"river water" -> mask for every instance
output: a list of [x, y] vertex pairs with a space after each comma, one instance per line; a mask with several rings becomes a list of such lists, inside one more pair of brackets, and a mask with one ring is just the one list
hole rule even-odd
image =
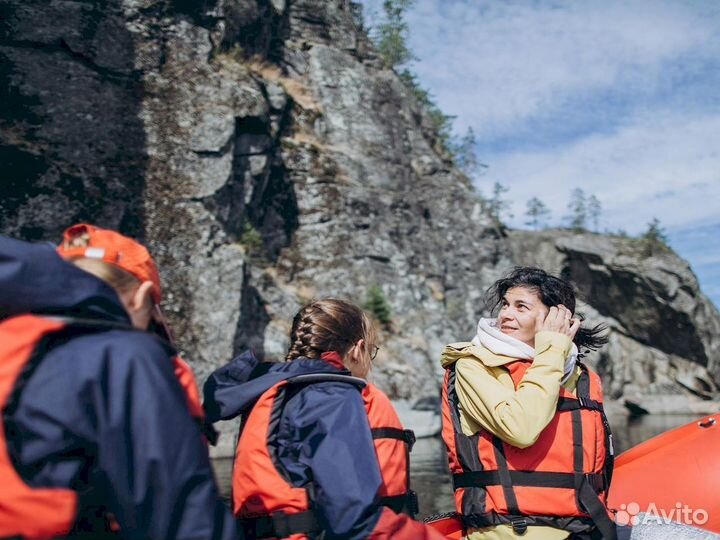
[[[445, 449], [440, 437], [418, 439], [413, 449], [411, 461], [411, 486], [418, 494], [420, 502], [419, 519], [433, 514], [448, 512], [454, 510], [454, 505]], [[640, 418], [612, 420], [612, 428], [617, 454], [667, 430], [680, 426], [700, 417], [695, 415], [648, 415]], [[213, 463], [223, 496], [229, 498], [232, 463], [232, 459], [216, 459]]]

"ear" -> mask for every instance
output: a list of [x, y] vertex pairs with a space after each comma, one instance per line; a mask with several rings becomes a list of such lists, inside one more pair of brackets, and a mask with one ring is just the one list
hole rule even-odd
[[141, 310], [146, 307], [151, 310], [153, 304], [152, 295], [153, 283], [150, 281], [145, 281], [138, 287], [133, 295], [132, 294], [131, 305], [132, 309], [137, 310]]
[[355, 377], [366, 378], [368, 374], [370, 365], [368, 353], [365, 349], [366, 343], [364, 339], [360, 339], [352, 347], [345, 356], [346, 362], [346, 366]]
[[346, 359], [351, 363], [358, 363], [362, 358], [362, 353], [364, 344], [364, 340], [360, 339], [349, 349], [345, 356]]
[[145, 281], [127, 298], [125, 306], [134, 327], [145, 330], [148, 328], [153, 314], [153, 302], [151, 294], [153, 286], [152, 281]]

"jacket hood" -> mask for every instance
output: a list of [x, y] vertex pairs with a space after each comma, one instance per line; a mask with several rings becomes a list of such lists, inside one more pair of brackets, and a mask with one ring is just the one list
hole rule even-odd
[[203, 403], [208, 421], [213, 423], [222, 420], [228, 420], [237, 416], [254, 405], [255, 401], [266, 391], [277, 383], [298, 375], [317, 373], [340, 373], [350, 375], [349, 371], [337, 368], [325, 360], [317, 359], [299, 358], [289, 362], [260, 362], [251, 351], [247, 351], [212, 373], [205, 382], [203, 388]]
[[112, 287], [93, 275], [78, 268], [61, 258], [50, 244], [30, 243], [0, 236], [0, 320], [12, 316], [31, 313], [63, 315], [84, 318], [99, 318], [129, 324], [129, 319], [118, 297]]
[[496, 354], [484, 347], [479, 345], [475, 345], [471, 342], [460, 342], [450, 344], [445, 347], [441, 355], [441, 364], [443, 368], [447, 368], [456, 362], [461, 358], [474, 358], [489, 367], [495, 367], [507, 364], [516, 360], [515, 358]]

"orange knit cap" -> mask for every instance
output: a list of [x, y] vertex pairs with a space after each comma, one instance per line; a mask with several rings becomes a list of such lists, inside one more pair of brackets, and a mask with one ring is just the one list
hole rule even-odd
[[[150, 281], [154, 284], [151, 295], [154, 302], [159, 305], [161, 298], [161, 291], [159, 274], [155, 263], [146, 248], [134, 240], [111, 230], [103, 229], [87, 224], [76, 224], [66, 229], [63, 234], [63, 241], [57, 248], [58, 254], [67, 259], [79, 257], [95, 258], [114, 265], [131, 274], [141, 282]], [[73, 240], [82, 236], [87, 237], [87, 244], [82, 246], [73, 246]]]

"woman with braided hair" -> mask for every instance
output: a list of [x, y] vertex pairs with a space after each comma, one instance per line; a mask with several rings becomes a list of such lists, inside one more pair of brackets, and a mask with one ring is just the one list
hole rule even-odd
[[211, 375], [203, 388], [208, 419], [215, 421], [242, 416], [243, 422], [237, 446], [233, 475], [233, 510], [244, 530], [245, 538], [356, 538], [439, 539], [443, 536], [408, 516], [416, 512], [416, 498], [409, 488], [409, 451], [414, 439], [411, 432], [404, 430], [386, 395], [365, 380], [377, 351], [375, 330], [370, 319], [360, 308], [346, 301], [329, 298], [313, 302], [300, 310], [293, 321], [286, 362], [260, 362], [250, 353], [245, 353]]

